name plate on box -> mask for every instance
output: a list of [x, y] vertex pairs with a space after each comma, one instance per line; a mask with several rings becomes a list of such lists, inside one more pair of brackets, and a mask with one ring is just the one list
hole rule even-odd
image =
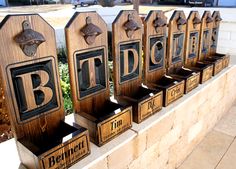
[[223, 60], [221, 59], [219, 60], [215, 63], [214, 70], [214, 75], [218, 74], [223, 68]]
[[167, 89], [166, 102], [167, 105], [179, 98], [183, 95], [184, 91], [184, 83], [183, 81], [181, 82], [180, 83], [175, 85], [172, 87]]
[[186, 91], [189, 92], [198, 86], [200, 78], [200, 73], [196, 73], [196, 74], [187, 79], [186, 86]]
[[225, 56], [223, 59], [223, 68], [224, 68], [228, 67], [230, 59], [230, 57], [229, 56]]
[[202, 77], [202, 83], [203, 83], [211, 78], [213, 73], [213, 66], [209, 66], [209, 67], [203, 70]]
[[152, 97], [148, 99], [141, 102], [138, 106], [140, 110], [139, 109], [140, 115], [139, 113], [138, 121], [140, 122], [142, 121], [156, 112], [160, 110], [161, 110], [162, 106], [162, 93], [157, 93], [159, 94], [156, 94]]
[[132, 126], [132, 108], [131, 107], [127, 108], [121, 112], [119, 112], [116, 116], [112, 116], [112, 118], [106, 120], [99, 124], [98, 125], [99, 144], [103, 144], [119, 134], [120, 134], [125, 131]]
[[88, 140], [88, 135], [84, 134], [75, 140], [69, 143], [65, 144], [61, 147], [58, 146], [59, 148], [55, 150], [48, 154], [44, 155], [40, 157], [41, 164], [43, 168], [44, 169], [65, 169], [69, 167], [80, 159], [88, 154], [90, 150], [89, 151]]

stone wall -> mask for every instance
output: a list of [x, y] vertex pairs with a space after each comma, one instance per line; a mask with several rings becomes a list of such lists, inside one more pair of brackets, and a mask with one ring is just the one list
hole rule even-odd
[[169, 106], [163, 109], [140, 124], [133, 123], [132, 129], [126, 132], [100, 148], [92, 144], [92, 154], [70, 168], [73, 169], [80, 168], [101, 169], [174, 169], [180, 165], [187, 156], [191, 153], [194, 148], [214, 126], [220, 119], [230, 108], [236, 99], [236, 89], [235, 91], [236, 81], [235, 75], [236, 73], [236, 66], [232, 66], [222, 71], [221, 73], [194, 90]]

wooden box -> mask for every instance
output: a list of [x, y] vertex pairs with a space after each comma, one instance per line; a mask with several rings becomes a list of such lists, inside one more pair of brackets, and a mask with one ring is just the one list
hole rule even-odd
[[29, 169], [42, 169], [67, 168], [90, 153], [90, 149], [88, 133], [87, 129], [81, 127], [77, 125], [70, 125], [64, 122], [65, 115], [59, 79], [56, 49], [55, 34], [53, 28], [44, 20], [38, 15], [9, 15], [1, 22], [0, 29], [0, 49], [1, 65], [0, 70], [2, 81], [4, 81], [3, 88], [6, 104], [15, 138], [21, 162]]
[[199, 72], [195, 70], [191, 70], [188, 68], [183, 67], [184, 65], [184, 55], [185, 47], [186, 27], [186, 23], [187, 23], [184, 12], [182, 11], [175, 11], [172, 16], [169, 22], [168, 39], [168, 45], [167, 54], [168, 58], [167, 61], [167, 67], [168, 71], [167, 72], [170, 76], [184, 80], [185, 84], [184, 93], [188, 93], [199, 85], [200, 77], [200, 72]]
[[112, 25], [112, 29], [113, 35], [112, 39], [113, 51], [113, 62], [114, 84], [114, 95], [118, 102], [129, 105], [133, 105], [133, 121], [137, 123], [141, 122], [148, 117], [155, 113], [162, 108], [162, 91], [148, 88], [142, 85], [142, 73], [141, 69], [142, 65], [142, 22], [138, 15], [136, 11], [121, 11], [114, 21]]
[[201, 20], [198, 12], [196, 11], [191, 11], [188, 18], [187, 23], [186, 33], [185, 50], [185, 67], [192, 69], [192, 70], [196, 70], [200, 72], [200, 82], [201, 84], [208, 80], [212, 77], [213, 71], [213, 64], [207, 64], [199, 61], [199, 57], [198, 56], [199, 52], [200, 36], [201, 24]]
[[171, 77], [166, 75], [166, 45], [167, 23], [167, 19], [162, 11], [150, 11], [144, 21], [144, 37], [143, 41], [144, 51], [144, 82], [147, 86], [158, 89], [163, 91], [163, 107], [168, 105], [183, 95], [184, 87], [184, 80], [175, 79]]
[[108, 74], [108, 55], [107, 32], [107, 26], [103, 19], [95, 12], [86, 12], [84, 13], [75, 13], [74, 15], [68, 23], [65, 29], [68, 55], [68, 60], [71, 83], [72, 97], [73, 104], [76, 115], [76, 122], [82, 126], [88, 128], [91, 141], [100, 146], [132, 127], [132, 107], [128, 105], [123, 106], [110, 100], [110, 92]]
[[210, 11], [205, 11], [202, 17], [201, 24], [200, 40], [199, 53], [199, 61], [204, 63], [207, 64], [213, 64], [213, 76], [219, 73], [223, 68], [223, 58], [219, 57], [212, 57], [210, 54], [210, 49], [212, 48], [210, 47], [215, 45], [215, 42], [212, 41], [212, 33], [213, 23], [213, 19], [211, 15]]

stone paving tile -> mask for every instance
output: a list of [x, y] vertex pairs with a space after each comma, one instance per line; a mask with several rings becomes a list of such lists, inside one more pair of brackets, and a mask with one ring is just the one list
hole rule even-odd
[[[214, 169], [215, 167], [221, 159], [231, 144], [234, 138], [233, 137], [214, 130], [213, 131], [209, 133], [199, 145], [190, 155], [185, 161], [179, 168], [180, 169]], [[226, 169], [228, 168], [223, 168]]]
[[227, 152], [222, 159], [216, 168], [217, 169], [235, 169], [236, 167], [236, 140], [234, 140], [234, 141], [230, 147]]
[[226, 134], [234, 137], [236, 136], [236, 106], [233, 106], [230, 110], [218, 123], [215, 127], [215, 130]]

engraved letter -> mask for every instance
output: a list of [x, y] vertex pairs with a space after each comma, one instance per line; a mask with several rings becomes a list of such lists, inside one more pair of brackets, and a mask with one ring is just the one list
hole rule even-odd
[[153, 64], [159, 64], [162, 59], [162, 58], [159, 57], [161, 56], [158, 56], [159, 60], [157, 62], [156, 58], [156, 55], [158, 55], [158, 51], [160, 51], [163, 47], [163, 46], [162, 42], [158, 41], [155, 43], [154, 44], [151, 49], [151, 60]]
[[85, 61], [86, 62], [88, 63], [89, 77], [90, 84], [88, 88], [88, 89], [96, 86], [97, 85], [96, 80], [95, 74], [96, 76], [95, 67], [95, 59], [99, 59], [102, 63], [102, 56], [100, 56], [102, 55], [91, 58], [80, 60], [80, 66], [81, 68]]
[[[125, 49], [127, 50], [123, 50], [124, 56], [124, 72], [123, 76], [125, 76], [131, 74], [136, 70], [138, 66], [139, 60], [138, 52], [134, 49]], [[130, 52], [134, 53], [133, 54], [134, 63], [131, 71], [129, 73], [129, 59], [130, 59], [129, 57], [133, 55], [129, 55]]]
[[54, 156], [53, 156], [49, 158], [49, 168], [50, 168], [55, 165], [55, 161]]
[[[27, 105], [27, 110], [25, 110], [25, 112], [33, 110], [46, 104], [51, 100], [53, 96], [53, 92], [51, 88], [46, 86], [44, 86], [48, 83], [49, 79], [49, 76], [47, 72], [43, 70], [39, 70], [37, 71], [36, 71], [24, 74], [23, 74], [16, 77], [21, 78], [23, 85], [23, 89], [25, 93], [25, 97]], [[37, 91], [41, 91], [44, 95], [44, 99], [43, 102], [39, 105], [36, 104], [35, 92]], [[40, 77], [40, 82], [41, 82], [38, 86], [34, 88], [32, 81], [33, 83], [32, 76], [35, 75], [36, 75]]]

